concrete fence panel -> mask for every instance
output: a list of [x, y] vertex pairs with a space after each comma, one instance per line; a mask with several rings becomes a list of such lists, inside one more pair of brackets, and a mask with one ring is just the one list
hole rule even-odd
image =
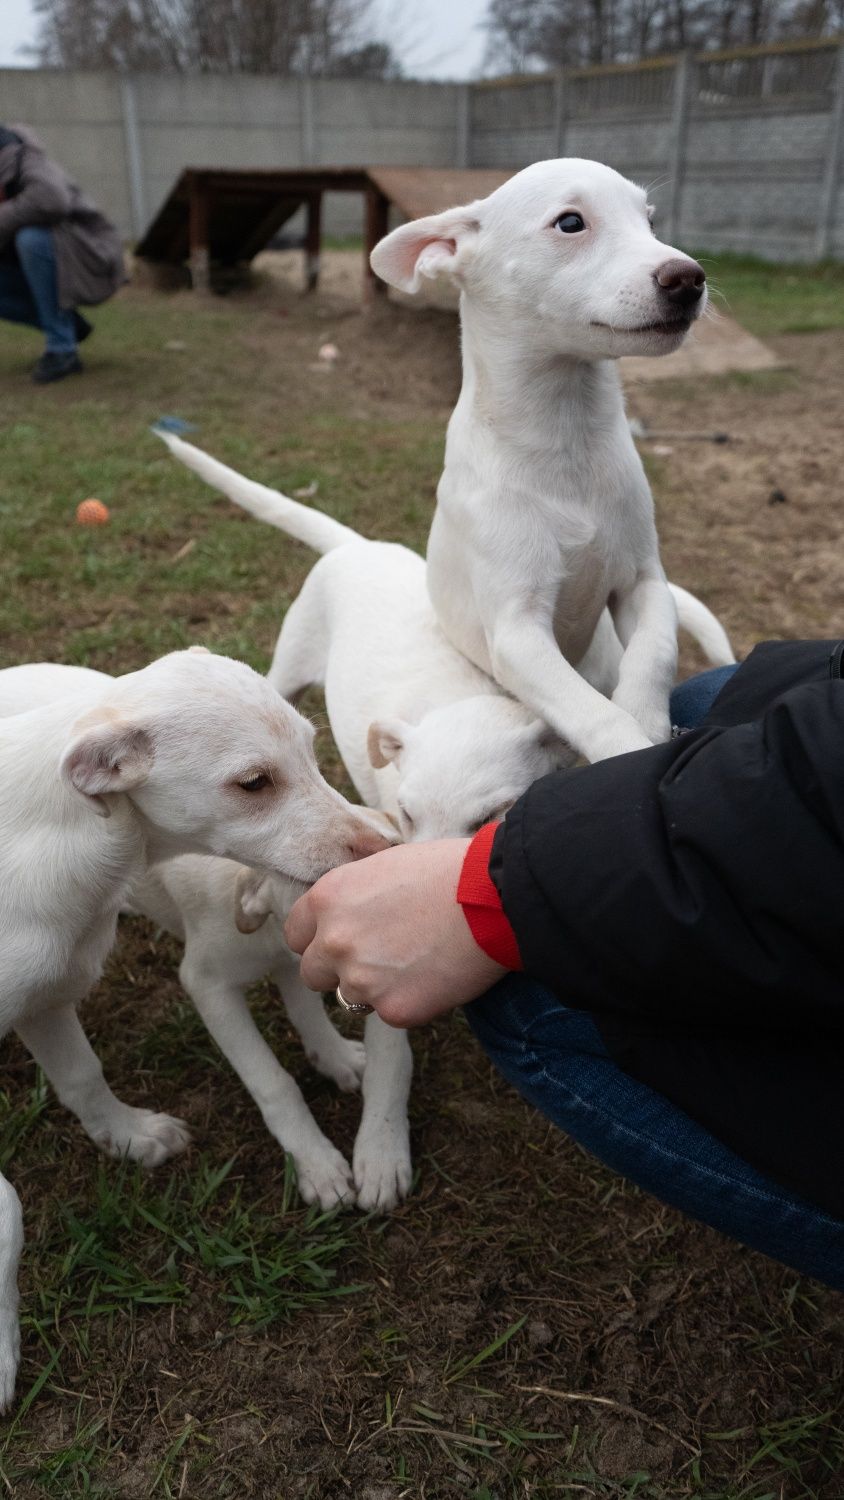
[[[750, 251], [781, 260], [844, 254], [844, 44], [832, 42], [748, 49], [467, 85], [357, 80], [142, 74], [134, 77], [52, 70], [0, 70], [0, 120], [24, 120], [41, 133], [47, 147], [95, 196], [129, 239], [140, 234], [185, 166], [362, 165], [370, 164], [520, 168], [535, 160], [563, 154], [599, 158], [649, 187], [665, 237], [697, 249]], [[325, 220], [330, 233], [360, 233], [359, 199], [328, 195]]]

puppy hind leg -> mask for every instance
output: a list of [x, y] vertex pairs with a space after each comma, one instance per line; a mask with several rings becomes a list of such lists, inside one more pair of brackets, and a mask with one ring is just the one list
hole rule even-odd
[[74, 1113], [93, 1142], [107, 1154], [116, 1157], [126, 1156], [152, 1168], [186, 1149], [191, 1137], [185, 1122], [167, 1115], [123, 1104], [112, 1092], [104, 1078], [102, 1067], [84, 1033], [74, 1006], [67, 1005], [30, 1018], [15, 1028], [24, 1044], [50, 1080], [61, 1103]]
[[21, 1207], [16, 1191], [5, 1177], [0, 1176], [0, 1413], [6, 1412], [11, 1405], [19, 1360], [20, 1342], [18, 1303], [17, 1271], [23, 1244], [23, 1225]]
[[327, 626], [322, 580], [312, 572], [306, 580], [299, 594], [287, 611], [276, 643], [272, 663], [268, 673], [268, 681], [287, 701], [294, 701], [308, 686], [324, 683], [327, 648]]

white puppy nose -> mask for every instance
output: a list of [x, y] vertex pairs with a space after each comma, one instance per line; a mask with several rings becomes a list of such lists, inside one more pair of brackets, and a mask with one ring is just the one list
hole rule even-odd
[[695, 260], [685, 257], [678, 257], [665, 262], [653, 273], [658, 286], [670, 302], [682, 306], [692, 306], [702, 298], [706, 278], [704, 270]]
[[386, 849], [397, 842], [396, 838], [390, 839], [372, 829], [363, 827], [348, 840], [347, 845], [352, 860], [359, 860]]

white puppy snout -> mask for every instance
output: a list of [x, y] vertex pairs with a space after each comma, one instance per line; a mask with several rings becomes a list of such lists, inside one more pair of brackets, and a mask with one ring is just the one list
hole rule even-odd
[[347, 841], [350, 860], [359, 860], [379, 852], [399, 842], [398, 836], [394, 830], [388, 831], [389, 826], [385, 818], [385, 827], [384, 831], [365, 825], [356, 827]]
[[689, 310], [699, 302], [703, 296], [706, 282], [705, 272], [699, 263], [689, 257], [678, 256], [664, 262], [654, 273], [654, 278], [661, 294], [674, 306]]

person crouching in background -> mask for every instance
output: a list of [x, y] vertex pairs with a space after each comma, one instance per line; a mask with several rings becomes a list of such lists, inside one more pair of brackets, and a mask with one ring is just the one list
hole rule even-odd
[[117, 230], [86, 196], [61, 167], [47, 156], [37, 136], [24, 125], [0, 126], [0, 319], [41, 329], [45, 337], [45, 348], [31, 376], [37, 384], [54, 382], [83, 369], [77, 346], [94, 330], [78, 310], [79, 305], [97, 305], [111, 296], [126, 279], [121, 241]]

